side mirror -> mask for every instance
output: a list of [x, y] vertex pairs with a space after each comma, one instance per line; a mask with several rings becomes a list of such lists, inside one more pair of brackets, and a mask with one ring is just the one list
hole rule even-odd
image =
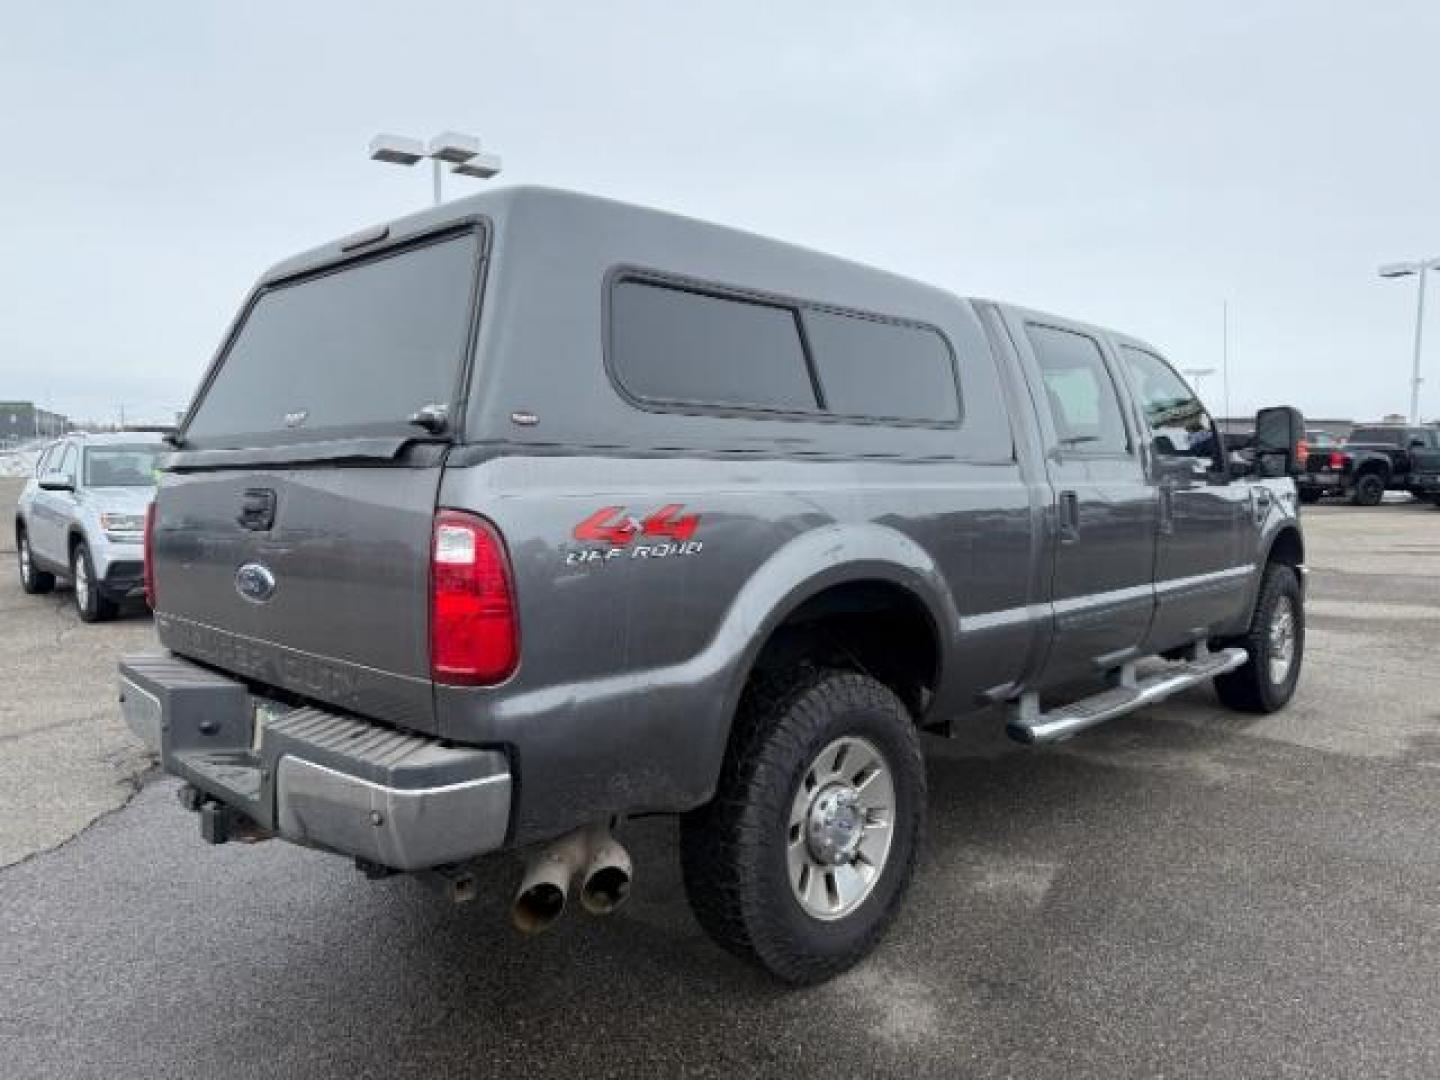
[[48, 491], [66, 491], [73, 492], [75, 487], [73, 479], [66, 474], [58, 472], [50, 472], [42, 476], [38, 482], [40, 489]]
[[1256, 415], [1256, 429], [1254, 443], [1256, 470], [1257, 475], [1270, 477], [1293, 476], [1303, 472], [1308, 456], [1303, 415], [1296, 409], [1288, 407], [1273, 407], [1260, 410]]

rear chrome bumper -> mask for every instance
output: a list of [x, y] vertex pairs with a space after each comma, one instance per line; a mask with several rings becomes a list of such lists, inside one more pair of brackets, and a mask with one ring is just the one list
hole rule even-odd
[[170, 654], [143, 654], [124, 658], [120, 666], [120, 702], [127, 723], [160, 757], [164, 768], [261, 829], [301, 844], [345, 854], [398, 870], [416, 870], [463, 861], [504, 846], [510, 818], [512, 783], [507, 757], [500, 751], [449, 746], [440, 741], [312, 707], [291, 708], [250, 693], [246, 685]]

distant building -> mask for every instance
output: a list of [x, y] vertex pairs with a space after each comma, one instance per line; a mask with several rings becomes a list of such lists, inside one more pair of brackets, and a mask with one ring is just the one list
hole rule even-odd
[[57, 437], [70, 429], [68, 417], [39, 408], [32, 402], [0, 402], [0, 445], [12, 445], [38, 438]]

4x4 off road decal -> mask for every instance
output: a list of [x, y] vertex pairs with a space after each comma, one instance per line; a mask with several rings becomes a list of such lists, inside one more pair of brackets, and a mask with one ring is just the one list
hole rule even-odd
[[703, 542], [693, 539], [700, 522], [700, 514], [684, 514], [684, 505], [669, 504], [643, 518], [628, 513], [624, 507], [614, 506], [601, 508], [575, 526], [572, 532], [573, 539], [593, 546], [566, 552], [566, 565], [608, 561], [620, 558], [641, 559], [697, 554], [703, 549]]

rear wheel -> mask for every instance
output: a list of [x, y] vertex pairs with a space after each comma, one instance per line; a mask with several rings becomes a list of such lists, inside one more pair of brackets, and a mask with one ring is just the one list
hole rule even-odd
[[27, 531], [21, 526], [16, 535], [17, 560], [21, 586], [24, 592], [32, 595], [49, 593], [55, 588], [56, 580], [53, 574], [40, 570], [35, 565]]
[[859, 673], [806, 667], [753, 686], [743, 701], [714, 801], [682, 818], [681, 855], [686, 892], [700, 924], [720, 945], [790, 983], [820, 982], [852, 966], [874, 948], [899, 910], [914, 869], [925, 810], [925, 777], [918, 737], [905, 705], [882, 683]]
[[1380, 474], [1372, 472], [1360, 475], [1356, 480], [1351, 495], [1351, 500], [1354, 505], [1363, 506], [1373, 506], [1378, 505], [1382, 502], [1385, 491], [1385, 481]]
[[75, 602], [77, 612], [82, 621], [89, 623], [104, 621], [114, 617], [118, 610], [118, 605], [112, 600], [104, 596], [101, 592], [87, 545], [82, 541], [76, 544], [72, 553], [71, 568]]
[[1249, 629], [1242, 637], [1222, 642], [1226, 646], [1244, 648], [1249, 656], [1244, 665], [1215, 679], [1214, 684], [1219, 698], [1226, 706], [1239, 711], [1264, 714], [1277, 711], [1285, 706], [1293, 696], [1303, 661], [1305, 634], [1303, 597], [1296, 571], [1288, 565], [1272, 563], [1266, 567]]

